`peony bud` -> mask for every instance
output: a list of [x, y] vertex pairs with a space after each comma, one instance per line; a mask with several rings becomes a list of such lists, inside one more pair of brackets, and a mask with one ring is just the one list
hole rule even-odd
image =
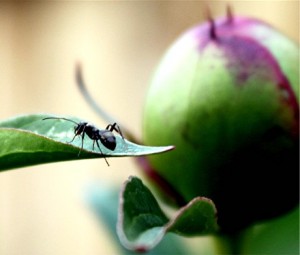
[[152, 168], [174, 188], [186, 202], [198, 196], [204, 196], [213, 200], [217, 207], [219, 225], [224, 232], [236, 232], [255, 222], [272, 218], [287, 212], [298, 204], [299, 106], [297, 97], [299, 90], [299, 49], [297, 45], [282, 34], [264, 22], [250, 18], [229, 16], [215, 21], [211, 20], [188, 31], [179, 38], [166, 54], [156, 72], [148, 95], [144, 115], [144, 140], [146, 144], [159, 145], [174, 144], [177, 148], [166, 155], [149, 157]]

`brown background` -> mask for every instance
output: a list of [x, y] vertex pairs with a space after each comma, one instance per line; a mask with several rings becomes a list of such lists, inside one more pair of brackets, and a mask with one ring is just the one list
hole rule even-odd
[[[96, 100], [134, 131], [139, 137], [142, 133], [142, 115], [143, 103], [151, 77], [155, 68], [166, 49], [184, 30], [204, 20], [206, 3], [201, 1], [178, 2], [173, 1], [137, 2], [118, 1], [92, 2], [77, 1], [71, 2], [20, 2], [13, 4], [1, 1], [0, 6], [0, 120], [20, 114], [43, 112], [65, 115], [74, 115], [93, 122], [102, 127], [106, 124], [98, 118], [83, 100], [74, 83], [74, 68], [76, 60], [82, 62], [85, 79]], [[130, 175], [140, 175], [130, 158], [110, 159], [111, 167], [107, 167], [104, 160], [95, 160], [43, 165], [0, 173], [0, 255], [28, 254], [32, 255], [49, 254], [61, 255], [70, 254], [82, 255], [99, 254], [117, 254], [117, 249], [111, 243], [105, 230], [86, 206], [83, 199], [85, 187], [92, 182], [106, 183], [119, 186]], [[234, 13], [256, 17], [267, 21], [285, 33], [295, 41], [299, 41], [299, 1], [232, 1]], [[226, 3], [222, 1], [209, 2], [214, 17], [225, 14]]]

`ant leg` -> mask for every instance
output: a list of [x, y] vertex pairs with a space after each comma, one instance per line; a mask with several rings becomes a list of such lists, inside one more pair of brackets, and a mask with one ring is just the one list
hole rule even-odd
[[102, 155], [103, 155], [106, 162], [108, 166], [110, 166], [107, 160], [102, 151], [98, 142], [98, 140], [93, 140], [96, 141], [97, 146], [99, 149]]
[[[69, 144], [73, 142], [75, 138], [78, 134], [75, 134], [72, 140], [66, 143], [70, 143]], [[82, 146], [81, 149], [79, 150], [78, 157], [79, 157], [82, 149]], [[83, 147], [83, 137], [82, 139], [82, 145]]]
[[[120, 134], [124, 142], [125, 142], [125, 140], [121, 130], [118, 124], [116, 122], [112, 124], [109, 124], [106, 128], [106, 130], [111, 131], [109, 132], [115, 131]], [[127, 143], [125, 143], [125, 147], [127, 148]]]
[[85, 127], [84, 127], [81, 133], [82, 133], [81, 136], [82, 140], [81, 138], [81, 149], [79, 151], [78, 156], [78, 158], [80, 154], [83, 149], [84, 138], [85, 132]]
[[114, 124], [109, 124], [106, 128], [106, 130], [109, 130], [110, 132], [115, 131], [120, 134], [124, 141], [124, 137], [118, 124], [116, 123], [112, 123]]
[[72, 140], [66, 143], [72, 143], [77, 135], [78, 134], [75, 134]]
[[81, 136], [81, 147], [79, 151], [78, 156], [79, 157], [81, 152], [83, 149], [84, 135], [86, 133], [83, 132]]
[[106, 128], [106, 130], [112, 131], [113, 128], [111, 127], [116, 124], [115, 122], [112, 126], [112, 124], [108, 124]]
[[77, 131], [77, 133], [75, 129], [75, 134], [73, 138], [70, 142], [67, 143], [69, 143], [73, 142], [73, 141], [75, 138], [77, 136], [81, 134], [82, 134], [82, 146], [81, 150], [83, 147], [83, 140], [86, 126], [85, 125], [82, 131]]

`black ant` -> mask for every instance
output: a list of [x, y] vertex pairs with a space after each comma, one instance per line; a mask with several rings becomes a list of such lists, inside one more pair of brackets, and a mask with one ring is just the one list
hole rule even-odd
[[[102, 151], [98, 142], [99, 139], [103, 145], [110, 150], [114, 151], [116, 147], [116, 139], [113, 133], [111, 132], [115, 131], [119, 133], [123, 139], [124, 141], [124, 138], [120, 128], [117, 124], [118, 123], [109, 124], [106, 128], [105, 130], [100, 130], [98, 129], [94, 126], [86, 122], [80, 122], [78, 123], [70, 119], [58, 117], [48, 117], [43, 119], [43, 120], [52, 119], [62, 119], [73, 123], [78, 125], [74, 127], [74, 132], [75, 134], [73, 138], [69, 143], [73, 142], [76, 136], [81, 135], [81, 141], [82, 139], [81, 148], [78, 154], [79, 157], [81, 151], [83, 148], [84, 135], [86, 134], [89, 138], [93, 140], [93, 149], [94, 151], [94, 147], [95, 143], [96, 143], [102, 155], [103, 154], [104, 155]], [[109, 166], [109, 164], [105, 157], [104, 158], [105, 160], [108, 166]]]

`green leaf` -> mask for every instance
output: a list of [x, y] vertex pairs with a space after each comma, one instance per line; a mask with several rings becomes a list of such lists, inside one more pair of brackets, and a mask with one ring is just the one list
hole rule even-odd
[[[95, 215], [101, 222], [101, 227], [105, 226], [108, 230], [107, 232], [110, 236], [118, 250], [117, 254], [122, 255], [131, 255], [135, 254], [133, 251], [126, 250], [120, 243], [116, 231], [116, 227], [118, 212], [118, 201], [119, 193], [118, 188], [103, 182], [99, 183], [95, 183], [89, 184], [86, 194], [85, 198]], [[184, 241], [183, 239], [178, 236], [173, 235], [169, 235], [165, 240], [158, 245], [151, 251], [146, 255], [169, 254], [173, 254], [180, 255], [191, 254], [191, 250]]]
[[124, 185], [120, 200], [118, 224], [117, 230], [121, 243], [128, 249], [136, 251], [144, 252], [149, 250], [156, 246], [163, 238], [167, 232], [171, 232], [182, 235], [187, 236], [203, 235], [217, 232], [218, 228], [216, 216], [216, 209], [212, 201], [206, 198], [200, 197], [195, 198], [185, 206], [180, 209], [172, 219], [169, 219], [160, 208], [158, 203], [148, 188], [144, 186], [141, 180], [136, 177], [131, 177]]
[[[164, 146], [158, 147], [144, 146], [132, 143], [116, 134], [115, 135], [117, 144], [116, 149], [112, 151], [106, 148], [99, 142], [102, 154], [97, 147], [93, 148], [93, 142], [89, 137], [85, 136], [83, 149], [81, 152], [81, 137], [75, 138], [73, 142], [69, 143], [74, 136], [74, 124], [70, 122], [62, 120], [42, 120], [51, 115], [42, 114], [37, 114], [33, 115], [26, 115], [17, 117], [4, 121], [0, 122], [0, 171], [20, 167], [28, 166], [37, 164], [71, 160], [76, 160], [92, 158], [138, 156], [160, 153], [173, 149], [173, 146]], [[74, 117], [68, 117], [76, 122], [83, 121]]]
[[196, 197], [185, 206], [180, 209], [177, 214], [176, 218], [172, 220], [168, 227], [168, 231], [176, 233], [181, 235], [188, 236], [197, 236], [210, 234], [218, 229], [216, 214], [216, 209], [214, 203], [210, 199], [203, 197]]

